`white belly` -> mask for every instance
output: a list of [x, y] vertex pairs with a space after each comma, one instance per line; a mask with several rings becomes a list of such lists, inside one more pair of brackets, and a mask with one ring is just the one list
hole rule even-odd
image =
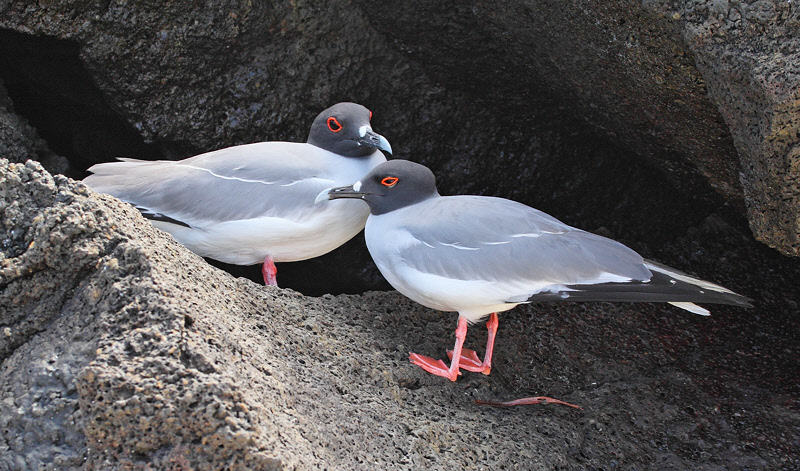
[[395, 289], [409, 298], [427, 307], [444, 311], [456, 311], [472, 324], [491, 313], [509, 310], [520, 303], [505, 302], [525, 287], [512, 283], [503, 283], [487, 280], [462, 280], [423, 272], [410, 265], [399, 255], [404, 250], [418, 243], [401, 227], [387, 224], [386, 215], [371, 216], [367, 223], [365, 234], [366, 242], [371, 255], [382, 274]]
[[345, 243], [363, 229], [369, 213], [367, 205], [360, 201], [337, 200], [320, 203], [325, 207], [312, 217], [302, 221], [296, 221], [272, 217], [266, 217], [224, 222], [200, 229], [192, 228], [156, 221], [152, 221], [155, 226], [169, 233], [179, 242], [197, 254], [227, 263], [239, 265], [249, 265], [261, 263], [266, 255], [270, 255], [275, 262], [288, 262], [305, 260], [325, 254]]

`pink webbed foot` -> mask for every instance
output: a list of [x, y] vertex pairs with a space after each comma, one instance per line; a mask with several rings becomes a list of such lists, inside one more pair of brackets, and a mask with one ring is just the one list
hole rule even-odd
[[410, 353], [409, 358], [412, 364], [419, 366], [426, 371], [435, 375], [444, 377], [449, 379], [454, 382], [461, 373], [459, 371], [451, 372], [450, 368], [448, 368], [442, 360], [435, 360], [429, 357], [420, 355], [414, 353]]
[[582, 407], [549, 397], [540, 396], [534, 397], [523, 398], [515, 400], [503, 402], [489, 401], [476, 400], [475, 403], [481, 405], [486, 405], [496, 407], [511, 407], [520, 405], [541, 404], [539, 403], [554, 404], [559, 404], [582, 410]]
[[277, 269], [271, 256], [267, 255], [264, 260], [262, 268], [262, 273], [265, 285], [270, 286], [277, 286]]
[[459, 316], [456, 332], [456, 342], [453, 350], [455, 353], [449, 369], [442, 360], [435, 360], [431, 358], [413, 353], [410, 353], [409, 358], [412, 363], [423, 368], [427, 372], [450, 379], [452, 381], [456, 381], [460, 373], [459, 366], [463, 343], [466, 336], [467, 328], [467, 320]]

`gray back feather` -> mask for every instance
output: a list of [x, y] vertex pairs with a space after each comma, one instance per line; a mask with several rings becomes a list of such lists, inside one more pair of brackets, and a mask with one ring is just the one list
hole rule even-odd
[[606, 274], [638, 280], [647, 280], [651, 275], [638, 254], [624, 245], [612, 240], [571, 227], [542, 212], [519, 203], [505, 199], [469, 196], [451, 196], [432, 199], [412, 207], [416, 216], [403, 226], [420, 243], [400, 249], [400, 256], [417, 269], [424, 272], [457, 279], [472, 280], [551, 282], [555, 284], [574, 284], [596, 279]]

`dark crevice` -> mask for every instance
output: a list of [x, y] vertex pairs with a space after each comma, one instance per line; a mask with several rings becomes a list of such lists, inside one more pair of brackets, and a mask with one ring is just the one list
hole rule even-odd
[[112, 108], [95, 84], [79, 57], [79, 43], [45, 36], [36, 36], [0, 29], [0, 76], [13, 103], [14, 111], [29, 122], [54, 152], [69, 159], [71, 167], [68, 177], [81, 178], [86, 175], [85, 169], [95, 163], [109, 161], [121, 156], [151, 159], [164, 158], [157, 145], [145, 143], [143, 139], [129, 123]]

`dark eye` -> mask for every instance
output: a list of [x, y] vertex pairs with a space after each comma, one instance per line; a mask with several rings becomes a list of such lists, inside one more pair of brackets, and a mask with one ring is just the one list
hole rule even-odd
[[335, 133], [340, 131], [342, 129], [342, 125], [339, 122], [335, 117], [329, 117], [327, 121], [327, 124], [330, 130]]
[[396, 177], [386, 177], [381, 180], [381, 184], [388, 187], [392, 187], [400, 180]]

